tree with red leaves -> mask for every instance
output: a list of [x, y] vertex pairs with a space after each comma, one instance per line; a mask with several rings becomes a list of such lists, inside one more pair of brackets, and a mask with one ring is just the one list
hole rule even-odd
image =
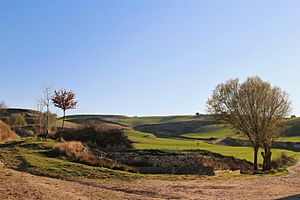
[[72, 91], [67, 91], [66, 89], [62, 89], [60, 90], [56, 91], [55, 89], [54, 94], [51, 99], [54, 106], [59, 108], [63, 110], [63, 116], [62, 129], [64, 128], [65, 116], [66, 111], [70, 109], [76, 109], [77, 103], [77, 101], [75, 101], [75, 93]]

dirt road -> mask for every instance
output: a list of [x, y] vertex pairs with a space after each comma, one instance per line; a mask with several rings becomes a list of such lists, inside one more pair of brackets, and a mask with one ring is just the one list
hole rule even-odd
[[100, 199], [178, 199], [278, 199], [282, 198], [291, 199], [300, 199], [300, 161], [298, 164], [290, 169], [289, 174], [279, 177], [261, 177], [239, 178], [218, 178], [210, 180], [176, 181], [150, 180], [136, 180], [131, 182], [119, 181], [93, 181], [87, 180], [69, 181], [61, 180], [45, 177], [36, 176], [26, 173], [0, 167], [0, 199], [43, 199], [47, 200], [56, 199], [71, 200]]

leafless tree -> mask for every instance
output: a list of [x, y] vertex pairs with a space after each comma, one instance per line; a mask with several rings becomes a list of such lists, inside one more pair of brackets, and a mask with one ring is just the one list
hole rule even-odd
[[254, 152], [254, 171], [258, 170], [257, 160], [258, 156], [259, 147], [264, 147], [265, 152], [261, 155], [264, 155], [264, 170], [270, 169], [271, 152], [271, 148], [274, 141], [280, 136], [281, 131], [281, 123], [284, 117], [288, 115], [290, 111], [290, 102], [286, 93], [279, 88], [271, 86], [270, 83], [263, 81], [261, 78], [257, 77], [250, 77], [244, 82], [240, 84], [239, 79], [232, 79], [224, 83], [218, 85], [213, 92], [212, 96], [207, 103], [208, 112], [228, 124], [234, 129], [238, 130], [246, 136], [247, 136], [253, 146]]
[[0, 109], [3, 109], [7, 107], [6, 103], [4, 101], [0, 101]]
[[52, 86], [46, 85], [44, 85], [42, 89], [43, 93], [43, 97], [39, 100], [38, 99], [39, 103], [38, 102], [39, 106], [42, 106], [41, 110], [43, 110], [43, 107], [46, 107], [46, 133], [50, 132], [49, 131], [49, 126], [50, 120], [49, 122], [50, 116], [50, 106], [51, 100]]
[[43, 101], [45, 101], [41, 98], [36, 100], [36, 104], [37, 108], [36, 106], [37, 111], [39, 111], [37, 115], [36, 122], [35, 122], [38, 129], [37, 130], [38, 132], [42, 132], [45, 127], [46, 127], [43, 122], [44, 122], [44, 105]]

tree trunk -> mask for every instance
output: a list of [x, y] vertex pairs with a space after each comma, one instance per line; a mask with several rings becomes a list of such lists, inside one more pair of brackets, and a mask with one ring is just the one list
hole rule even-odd
[[46, 126], [46, 130], [47, 128], [46, 134], [46, 138], [48, 136], [49, 130], [49, 111], [50, 113], [49, 108], [49, 103], [48, 101], [47, 108], [47, 112], [46, 121], [47, 119]]
[[65, 116], [65, 109], [63, 112], [63, 116], [62, 129], [64, 128]]
[[268, 149], [268, 155], [266, 169], [268, 171], [272, 170], [271, 169], [271, 159], [272, 153], [270, 149]]
[[[63, 110], [63, 117], [62, 126], [62, 130], [64, 129], [65, 115], [65, 110]], [[61, 130], [60, 133], [60, 139], [62, 139], [62, 132]]]
[[253, 168], [255, 174], [258, 170], [258, 152], [259, 148], [256, 146], [254, 146], [254, 159]]
[[266, 172], [270, 171], [271, 169], [271, 158], [272, 154], [271, 149], [268, 145], [264, 145], [264, 152], [262, 152], [263, 160], [263, 171]]
[[266, 169], [266, 157], [264, 152], [261, 152], [261, 154], [263, 158], [263, 170], [265, 173]]

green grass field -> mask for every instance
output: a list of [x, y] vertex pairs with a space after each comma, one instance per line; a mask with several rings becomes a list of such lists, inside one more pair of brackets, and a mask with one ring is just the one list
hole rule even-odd
[[[300, 135], [296, 136], [283, 136], [277, 139], [276, 141], [281, 142], [300, 142]], [[236, 135], [230, 136], [232, 138], [244, 140], [248, 140], [249, 139], [245, 136], [241, 134], [240, 135]]]
[[[152, 137], [151, 134], [134, 131], [125, 131], [130, 140], [134, 141], [134, 147], [138, 149], [152, 149], [175, 150], [193, 150], [197, 149], [206, 150], [224, 155], [229, 156], [233, 156], [237, 158], [244, 159], [249, 160], [247, 161], [253, 162], [253, 152], [252, 148], [248, 147], [235, 147], [218, 145], [210, 144], [206, 142], [199, 140], [182, 140], [174, 139], [160, 138]], [[273, 158], [279, 157], [283, 152], [291, 156], [295, 156], [297, 154], [294, 152], [285, 150], [275, 149], [273, 151]], [[259, 157], [259, 162], [262, 163], [262, 159], [263, 158]], [[199, 147], [197, 144], [198, 141]]]
[[233, 131], [223, 125], [207, 125], [194, 130], [194, 133], [192, 133], [182, 134], [181, 136], [189, 138], [199, 139], [204, 138], [222, 138], [227, 136], [231, 134], [232, 134]]
[[157, 116], [139, 117], [132, 117], [125, 119], [119, 119], [119, 123], [125, 124], [129, 126], [134, 127], [143, 124], [158, 124], [165, 123], [178, 122], [187, 121], [198, 120], [199, 118], [195, 116], [191, 115], [179, 115], [177, 116]]
[[283, 137], [281, 137], [276, 141], [285, 142], [300, 142], [300, 136], [287, 136]]

